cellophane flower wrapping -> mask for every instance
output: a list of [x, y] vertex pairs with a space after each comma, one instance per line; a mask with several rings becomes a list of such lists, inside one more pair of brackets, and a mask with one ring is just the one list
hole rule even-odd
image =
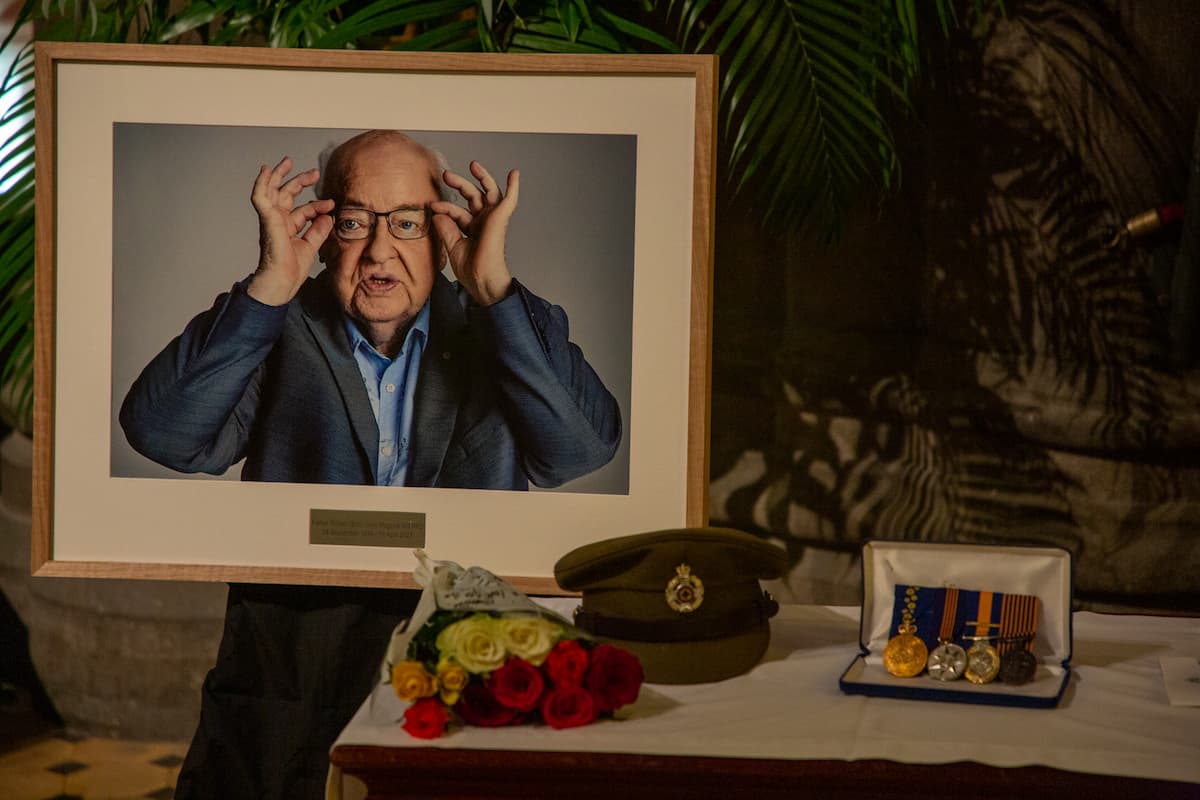
[[464, 568], [450, 561], [434, 561], [418, 550], [419, 566], [413, 576], [424, 589], [412, 617], [394, 630], [381, 671], [381, 685], [391, 690], [374, 692], [371, 699], [372, 718], [398, 720], [407, 733], [419, 739], [436, 739], [458, 724], [492, 727], [538, 723], [561, 729], [589, 724], [635, 701], [643, 681], [642, 666], [629, 651], [588, 638], [563, 617], [539, 605], [505, 581], [480, 567]]

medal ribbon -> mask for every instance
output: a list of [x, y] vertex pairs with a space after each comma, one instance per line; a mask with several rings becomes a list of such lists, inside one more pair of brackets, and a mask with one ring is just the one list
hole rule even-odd
[[1036, 632], [1038, 611], [1038, 597], [1030, 595], [1005, 594], [1001, 603], [1000, 634], [1001, 638], [998, 649], [1002, 656], [1020, 647], [1032, 652], [1033, 638]]
[[958, 589], [953, 587], [946, 587], [945, 592], [941, 624], [939, 632], [939, 641], [953, 641], [953, 635], [956, 625], [956, 621], [958, 594]]
[[899, 584], [895, 586], [894, 604], [891, 630], [898, 633], [899, 629], [905, 622], [905, 614], [909, 615], [908, 621], [916, 627], [914, 634], [930, 647], [936, 646], [936, 636], [940, 618], [943, 589], [939, 589]]
[[[906, 620], [916, 626], [916, 634], [932, 651], [940, 640], [956, 641], [968, 635], [991, 636], [995, 647], [1008, 637], [1018, 640], [1008, 651], [1017, 646], [1021, 637], [1031, 637], [1036, 631], [1039, 599], [1032, 595], [1020, 595], [951, 587], [921, 587], [898, 584], [894, 588], [894, 603], [891, 630], [896, 633]], [[1026, 649], [1032, 649], [1032, 644], [1026, 644]]]
[[978, 594], [978, 604], [975, 619], [975, 636], [982, 637], [989, 636], [991, 629], [994, 593], [990, 591], [980, 591]]

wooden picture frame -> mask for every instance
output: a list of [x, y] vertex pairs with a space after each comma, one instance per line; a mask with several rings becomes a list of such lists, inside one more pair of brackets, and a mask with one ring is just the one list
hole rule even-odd
[[[532, 593], [561, 593], [551, 573], [557, 557], [584, 543], [642, 531], [705, 524], [707, 516], [713, 210], [715, 58], [707, 56], [570, 56], [425, 54], [39, 42], [36, 55], [37, 249], [32, 571], [38, 575], [411, 587], [415, 545], [437, 558], [484, 566]], [[179, 332], [190, 316], [208, 308], [231, 268], [243, 278], [255, 268], [256, 222], [248, 197], [254, 174], [243, 164], [263, 139], [290, 143], [330, 132], [376, 129], [402, 129], [434, 147], [487, 150], [499, 141], [523, 154], [521, 203], [508, 242], [527, 266], [537, 262], [555, 291], [578, 292], [565, 306], [574, 342], [612, 357], [622, 405], [624, 476], [549, 492], [181, 479], [128, 465], [114, 420], [129, 382], [127, 363], [167, 344], [164, 324]], [[593, 151], [620, 167], [581, 175], [629, 174], [606, 195], [613, 209], [633, 208], [622, 234], [608, 232], [609, 215], [589, 209], [571, 220], [573, 200], [597, 193], [571, 170], [594, 161]], [[586, 262], [606, 234], [627, 248], [630, 263], [611, 270], [628, 282], [627, 306], [596, 300], [589, 280], [617, 281]], [[366, 540], [316, 538], [317, 512], [334, 514], [339, 537], [350, 526], [366, 526]], [[420, 520], [420, 541], [395, 539], [397, 514]], [[227, 240], [250, 244], [250, 256], [213, 256]], [[536, 205], [539, 191], [567, 210], [554, 221]], [[182, 279], [211, 271], [202, 290], [181, 291]], [[208, 209], [235, 210], [237, 220], [206, 224]], [[206, 234], [198, 247], [178, 218]], [[205, 195], [196, 185], [212, 176], [220, 187]], [[519, 224], [535, 231], [520, 246], [514, 238]], [[527, 163], [544, 167], [538, 181], [527, 178]], [[173, 310], [183, 294], [189, 315]], [[565, 243], [552, 236], [571, 224]], [[548, 151], [563, 145], [559, 162]]]

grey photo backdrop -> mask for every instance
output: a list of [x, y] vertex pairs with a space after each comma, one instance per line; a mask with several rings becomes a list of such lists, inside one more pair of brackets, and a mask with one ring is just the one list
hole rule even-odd
[[[259, 167], [291, 155], [298, 171], [317, 165], [320, 151], [357, 133], [359, 129], [333, 129], [118, 123], [113, 130], [113, 241], [111, 471], [113, 477], [214, 478], [177, 473], [138, 455], [128, 444], [116, 418], [122, 399], [145, 364], [221, 293], [252, 272], [257, 264], [257, 220], [248, 196]], [[451, 169], [466, 176], [470, 159], [482, 162], [502, 185], [509, 169], [521, 169], [520, 203], [510, 227], [506, 251], [512, 273], [537, 294], [565, 308], [570, 322], [570, 334], [620, 404], [625, 431], [620, 448], [610, 465], [557, 489], [561, 491], [626, 494], [629, 482], [631, 384], [636, 170], [636, 137], [628, 135], [421, 131], [406, 131], [444, 154]], [[221, 479], [238, 479], [241, 465], [234, 465]], [[310, 190], [299, 199], [313, 199]], [[324, 267], [315, 261], [314, 274]]]

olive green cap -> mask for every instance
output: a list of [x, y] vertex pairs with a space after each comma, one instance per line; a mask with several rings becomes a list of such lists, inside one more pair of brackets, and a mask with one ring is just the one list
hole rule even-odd
[[776, 603], [762, 589], [758, 580], [780, 577], [786, 569], [785, 550], [744, 532], [723, 528], [683, 528], [631, 535], [588, 544], [564, 555], [555, 565], [554, 576], [562, 588], [583, 593], [575, 626], [599, 639], [617, 644], [639, 657], [649, 683], [682, 684], [712, 682], [743, 674], [757, 664], [769, 644], [769, 619], [779, 609]]

